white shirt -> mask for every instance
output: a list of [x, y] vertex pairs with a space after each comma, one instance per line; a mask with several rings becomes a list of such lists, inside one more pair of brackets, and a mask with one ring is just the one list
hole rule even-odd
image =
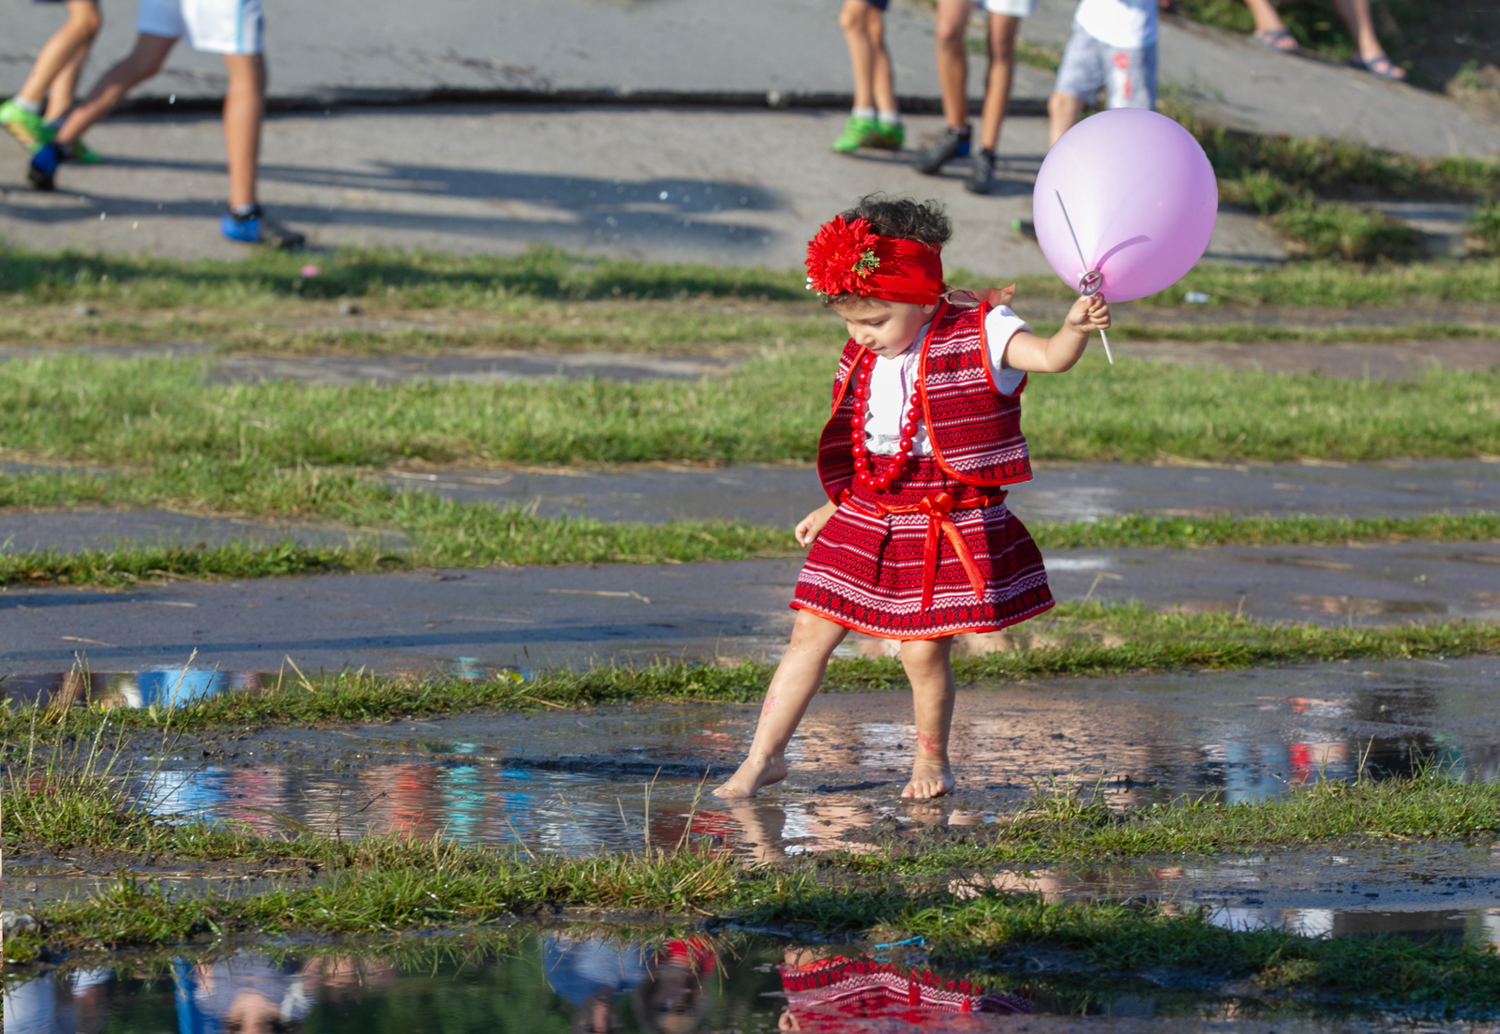
[[1158, 0], [1081, 0], [1075, 15], [1075, 24], [1096, 39], [1115, 49], [1126, 50], [1139, 50], [1157, 43], [1158, 27]]
[[[866, 425], [866, 444], [870, 454], [895, 455], [899, 450], [900, 433], [917, 379], [922, 344], [931, 325], [924, 324], [906, 350], [894, 358], [876, 357], [870, 379], [869, 413], [874, 419]], [[1003, 358], [1010, 340], [1019, 331], [1031, 328], [1007, 306], [996, 306], [986, 315], [985, 332], [992, 376], [1001, 394], [1012, 395], [1020, 388], [1025, 372], [1003, 366]], [[912, 455], [932, 455], [925, 421], [919, 421], [917, 433], [913, 440]]]

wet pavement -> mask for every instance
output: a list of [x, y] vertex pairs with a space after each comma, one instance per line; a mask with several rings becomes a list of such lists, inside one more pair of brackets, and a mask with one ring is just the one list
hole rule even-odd
[[[638, 664], [664, 658], [706, 662], [779, 657], [794, 617], [787, 605], [802, 561], [786, 558], [686, 565], [619, 564], [549, 568], [449, 569], [366, 575], [334, 575], [233, 582], [177, 582], [116, 592], [64, 587], [11, 589], [0, 594], [0, 668], [9, 673], [66, 671], [82, 653], [95, 671], [181, 666], [196, 649], [197, 664], [231, 670], [277, 670], [287, 657], [308, 672], [362, 667], [379, 672], [571, 667], [600, 663]], [[1500, 618], [1500, 543], [1404, 543], [1350, 547], [1225, 547], [1213, 549], [1049, 550], [1046, 559], [1053, 592], [1061, 600], [1140, 601], [1156, 609], [1239, 613], [1262, 620], [1369, 626], [1453, 617]], [[1012, 647], [1011, 636], [963, 636], [959, 649], [982, 652]], [[841, 650], [882, 654], [889, 642], [853, 636]], [[1045, 628], [1045, 618], [1016, 630], [1030, 634]]]
[[[1356, 517], [1413, 517], [1433, 513], [1500, 512], [1500, 461], [1392, 461], [1366, 464], [1193, 464], [1154, 466], [1107, 463], [1037, 463], [1034, 481], [1012, 487], [1007, 503], [1022, 520], [1086, 521], [1132, 513], [1172, 516], [1323, 514]], [[548, 516], [586, 514], [599, 520], [663, 522], [678, 518], [725, 519], [754, 524], [791, 526], [826, 500], [811, 466], [748, 466], [706, 469], [641, 467], [608, 472], [579, 469], [398, 471], [386, 475], [392, 487], [428, 490], [459, 501], [522, 505]]]
[[[1111, 807], [1139, 807], [1206, 795], [1229, 806], [1277, 797], [1308, 782], [1407, 774], [1433, 763], [1467, 781], [1500, 779], [1500, 716], [1491, 705], [1500, 663], [1492, 657], [1436, 661], [1364, 662], [1247, 671], [1067, 680], [965, 688], [955, 710], [953, 750], [960, 786], [951, 798], [930, 803], [899, 800], [915, 737], [908, 692], [824, 694], [815, 699], [789, 752], [792, 777], [749, 802], [722, 802], [703, 793], [735, 767], [754, 729], [755, 705], [639, 705], [347, 726], [188, 733], [164, 746], [155, 736], [136, 736], [115, 760], [154, 812], [241, 820], [268, 834], [303, 826], [328, 833], [395, 832], [570, 855], [701, 840], [764, 861], [813, 852], [877, 849], [884, 838], [923, 828], [977, 829], [1008, 814], [1050, 780], [1096, 788]], [[985, 878], [991, 886], [1063, 899], [1146, 896], [1211, 909], [1216, 923], [1243, 928], [1267, 923], [1314, 935], [1386, 931], [1500, 942], [1500, 844], [1382, 844], [1185, 860], [1179, 857], [1002, 871]], [[252, 691], [277, 677], [160, 671], [134, 676], [96, 676], [74, 696], [116, 706], [140, 706], [217, 691]], [[116, 876], [111, 864], [38, 867], [40, 860], [9, 856], [8, 904], [79, 892]], [[37, 699], [64, 690], [57, 680], [19, 678], [6, 683], [14, 699]]]
[[[1139, 978], [1072, 980], [1018, 951], [1007, 967], [975, 976], [934, 965], [919, 946], [892, 948], [861, 944], [806, 944], [763, 934], [669, 932], [597, 925], [555, 929], [521, 925], [482, 936], [394, 949], [389, 945], [349, 943], [337, 951], [261, 948], [248, 944], [203, 956], [187, 950], [159, 974], [138, 972], [129, 964], [10, 974], [5, 984], [5, 1030], [14, 1034], [85, 1034], [102, 1029], [121, 1034], [205, 1034], [226, 1029], [329, 1032], [442, 1030], [443, 1034], [484, 1034], [513, 1030], [693, 1034], [698, 1030], [759, 1034], [796, 1030], [816, 1034], [985, 1034], [1005, 1032], [1190, 1032], [1226, 1030], [1273, 1034], [1493, 1033], [1494, 1024], [1407, 1018], [1370, 1009], [1261, 998], [1241, 988], [1171, 988]], [[258, 1018], [265, 1026], [245, 1027], [245, 1017]]]
[[159, 546], [193, 548], [243, 543], [261, 546], [290, 540], [308, 546], [338, 546], [373, 542], [388, 550], [403, 550], [408, 542], [402, 533], [386, 530], [377, 535], [336, 526], [204, 517], [159, 510], [72, 510], [64, 511], [0, 511], [0, 552], [16, 553], [47, 550], [66, 552]]

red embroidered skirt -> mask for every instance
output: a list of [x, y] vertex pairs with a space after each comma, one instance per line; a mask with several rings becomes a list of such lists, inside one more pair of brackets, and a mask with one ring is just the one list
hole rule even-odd
[[[924, 639], [998, 630], [1042, 613], [1054, 606], [1040, 552], [1022, 523], [1009, 512], [997, 489], [976, 489], [946, 475], [931, 456], [912, 457], [902, 478], [886, 492], [874, 493], [856, 484], [814, 542], [797, 583], [791, 607], [810, 611], [859, 632], [890, 639]], [[946, 534], [937, 534], [936, 561], [929, 576], [926, 556], [934, 519], [922, 512], [882, 514], [881, 504], [893, 508], [914, 507], [944, 493], [960, 501], [946, 516], [967, 547], [982, 585], [977, 597], [971, 574]], [[932, 603], [923, 609], [924, 580], [931, 578]], [[981, 494], [991, 497], [987, 505], [963, 505]], [[890, 458], [871, 456], [877, 475]]]

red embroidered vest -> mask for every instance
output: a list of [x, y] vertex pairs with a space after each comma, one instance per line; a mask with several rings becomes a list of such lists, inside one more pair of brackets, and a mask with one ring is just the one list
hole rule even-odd
[[[955, 307], [943, 302], [935, 313], [921, 351], [918, 379], [923, 398], [924, 420], [935, 459], [946, 473], [965, 484], [990, 488], [1032, 479], [1027, 445], [1020, 428], [1020, 396], [1026, 384], [1025, 377], [1013, 396], [1001, 395], [992, 377], [984, 325], [989, 306]], [[853, 481], [853, 458], [850, 441], [855, 399], [847, 391], [850, 375], [864, 349], [851, 339], [845, 346], [834, 384], [832, 415], [820, 437], [818, 459], [819, 476], [830, 499], [837, 501]]]

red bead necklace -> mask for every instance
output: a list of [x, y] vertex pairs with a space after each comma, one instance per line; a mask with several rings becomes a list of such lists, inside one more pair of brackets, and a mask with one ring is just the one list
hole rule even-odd
[[856, 480], [861, 486], [873, 491], [885, 491], [900, 476], [909, 461], [922, 412], [919, 389], [913, 392], [911, 402], [900, 430], [901, 436], [898, 442], [898, 451], [885, 471], [877, 477], [871, 473], [872, 465], [867, 448], [865, 426], [874, 419], [867, 406], [870, 395], [870, 378], [876, 359], [875, 354], [866, 351], [856, 366], [854, 392], [857, 411], [851, 433], [851, 441]]

